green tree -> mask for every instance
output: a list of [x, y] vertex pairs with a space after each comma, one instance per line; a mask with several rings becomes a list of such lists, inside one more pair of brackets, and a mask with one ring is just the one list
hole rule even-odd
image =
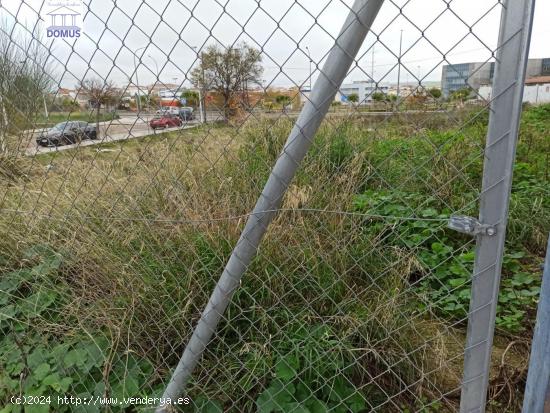
[[459, 89], [453, 92], [452, 92], [450, 96], [451, 100], [457, 100], [462, 101], [467, 100], [470, 96], [472, 92], [472, 89], [468, 87], [460, 89]]
[[186, 90], [181, 94], [181, 98], [186, 99], [187, 103], [187, 105], [194, 107], [198, 107], [199, 105], [199, 93], [196, 91], [190, 90]]
[[382, 92], [376, 92], [372, 94], [372, 97], [373, 101], [380, 102], [382, 102], [386, 100], [386, 95]]
[[34, 120], [37, 114], [44, 109], [45, 100], [53, 84], [52, 69], [49, 50], [45, 46], [39, 34], [43, 31], [39, 28], [34, 28], [30, 37], [28, 30], [21, 30], [18, 26], [13, 27], [3, 19], [0, 23], [0, 155], [5, 155], [7, 148], [4, 139], [6, 135], [28, 127]]
[[347, 100], [352, 103], [355, 104], [359, 102], [359, 97], [357, 93], [353, 93], [347, 96]]
[[[90, 105], [96, 110], [96, 123], [98, 138], [100, 131], [99, 127], [101, 106], [113, 103], [117, 100], [118, 94], [116, 89], [112, 81], [108, 81], [97, 78], [90, 79], [81, 80], [77, 86], [78, 95], [82, 95], [87, 97]], [[146, 100], [146, 97], [140, 97], [140, 99], [145, 98]]]
[[433, 87], [429, 89], [428, 92], [431, 97], [435, 99], [439, 99], [442, 95], [441, 89], [440, 89], [436, 87]]
[[205, 90], [214, 90], [223, 98], [223, 108], [226, 120], [230, 118], [234, 113], [232, 105], [239, 96], [244, 96], [248, 89], [249, 85], [254, 84], [260, 85], [263, 72], [263, 68], [261, 64], [262, 59], [260, 51], [244, 43], [242, 43], [236, 47], [232, 46], [226, 48], [216, 45], [209, 46], [205, 52], [201, 53], [201, 60], [200, 65], [193, 70], [191, 74], [192, 83], [198, 88]]
[[60, 105], [63, 111], [67, 111], [70, 112], [78, 110], [80, 108], [79, 104], [75, 100], [68, 97], [63, 97], [60, 102]]
[[286, 107], [290, 105], [292, 100], [291, 99], [289, 96], [285, 95], [277, 95], [275, 99], [277, 104], [279, 104], [282, 108], [283, 111], [285, 111]]

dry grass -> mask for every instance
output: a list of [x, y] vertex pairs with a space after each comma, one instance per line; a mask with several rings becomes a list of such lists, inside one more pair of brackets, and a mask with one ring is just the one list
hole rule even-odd
[[[226, 127], [192, 130], [123, 142], [68, 151], [2, 163], [0, 174], [6, 183], [0, 206], [6, 211], [0, 218], [0, 232], [7, 235], [0, 241], [0, 253], [7, 269], [27, 265], [22, 252], [36, 245], [47, 244], [66, 258], [57, 279], [48, 280], [48, 287], [63, 290], [63, 303], [57, 309], [56, 323], [45, 319], [36, 327], [43, 334], [54, 331], [58, 337], [103, 334], [120, 354], [131, 352], [151, 361], [156, 369], [144, 386], [146, 391], [162, 385], [176, 362], [245, 222], [245, 215], [251, 208], [292, 124], [287, 121], [250, 122], [237, 129]], [[349, 211], [354, 195], [364, 190], [366, 179], [376, 183], [378, 168], [362, 149], [360, 139], [371, 139], [374, 143], [396, 138], [394, 124], [381, 126], [371, 120], [325, 127], [286, 197], [283, 212], [274, 221], [229, 310], [196, 375], [191, 391], [230, 404], [232, 395], [243, 393], [244, 382], [248, 391], [232, 409], [250, 410], [258, 394], [270, 382], [272, 366], [298, 324], [328, 326], [331, 339], [338, 340], [348, 361], [356, 360], [356, 369], [347, 376], [361, 389], [363, 385], [374, 403], [382, 401], [381, 386], [403, 406], [420, 407], [417, 400], [435, 400], [450, 392], [440, 411], [454, 410], [460, 375], [464, 337], [463, 326], [448, 327], [445, 321], [416, 305], [422, 299], [409, 290], [409, 276], [422, 268], [416, 256], [396, 248], [376, 251], [375, 245], [384, 239], [365, 239], [365, 226], [373, 222], [328, 211]], [[434, 195], [452, 201], [455, 195], [444, 183], [453, 179], [453, 170], [443, 158], [434, 161], [430, 184], [442, 190]], [[507, 342], [497, 342], [497, 354], [511, 356], [515, 349], [506, 351]], [[339, 146], [341, 136], [354, 137], [354, 146]], [[400, 126], [403, 130], [418, 133], [413, 120]], [[334, 346], [320, 347], [323, 357], [331, 354]], [[514, 365], [520, 365], [526, 354], [513, 355]], [[324, 209], [328, 212], [291, 211], [302, 208]], [[307, 345], [308, 337], [295, 348], [299, 352]], [[324, 375], [338, 374], [329, 365]], [[459, 151], [447, 155], [458, 162]]]

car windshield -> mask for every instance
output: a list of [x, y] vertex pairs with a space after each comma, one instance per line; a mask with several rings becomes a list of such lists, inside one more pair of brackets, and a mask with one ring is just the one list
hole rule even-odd
[[52, 129], [63, 131], [65, 129], [67, 129], [71, 127], [70, 122], [62, 122], [64, 123], [60, 123], [54, 126]]

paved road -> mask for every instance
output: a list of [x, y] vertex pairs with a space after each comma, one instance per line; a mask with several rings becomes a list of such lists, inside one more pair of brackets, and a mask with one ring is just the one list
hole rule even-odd
[[[139, 115], [132, 113], [124, 113], [120, 119], [100, 123], [101, 139], [93, 140], [85, 140], [78, 144], [60, 146], [58, 147], [41, 147], [37, 146], [35, 139], [44, 129], [37, 129], [25, 131], [23, 134], [20, 148], [22, 148], [27, 156], [33, 156], [37, 154], [62, 151], [72, 149], [79, 146], [89, 146], [104, 143], [130, 139], [152, 135], [155, 133], [149, 126], [149, 120], [155, 116], [153, 113], [140, 113]], [[249, 117], [252, 119], [259, 117], [270, 118], [277, 118], [281, 117], [294, 118], [298, 116], [300, 112], [290, 112], [286, 113], [276, 112], [267, 113], [261, 112], [256, 112]], [[354, 114], [365, 116], [382, 116], [394, 115], [394, 112], [359, 112]], [[164, 131], [174, 131], [194, 127], [199, 124], [198, 119], [184, 124], [181, 128], [173, 128], [167, 129]], [[208, 112], [208, 120], [209, 122], [221, 119], [220, 114], [215, 112]], [[329, 112], [329, 116], [349, 116], [350, 112]], [[426, 113], [426, 111], [409, 110], [400, 114], [421, 113]], [[432, 113], [441, 111], [427, 111]]]
[[[149, 126], [148, 121], [154, 115], [140, 115], [140, 117], [123, 117], [119, 119], [107, 122], [100, 123], [101, 138], [96, 140], [84, 140], [80, 143], [55, 147], [41, 147], [36, 144], [35, 139], [43, 130], [38, 130], [26, 131], [25, 136], [28, 141], [27, 148], [25, 152], [27, 156], [32, 156], [43, 153], [56, 152], [72, 149], [78, 147], [95, 145], [105, 143], [131, 139], [156, 134]], [[156, 132], [174, 131], [196, 127], [199, 123], [196, 121], [184, 123], [182, 127], [170, 128]]]

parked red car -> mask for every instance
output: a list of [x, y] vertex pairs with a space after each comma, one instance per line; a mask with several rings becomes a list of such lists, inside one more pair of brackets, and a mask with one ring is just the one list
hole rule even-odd
[[150, 127], [155, 130], [156, 129], [166, 128], [173, 127], [178, 127], [182, 125], [182, 119], [178, 116], [163, 115], [163, 116], [156, 117], [150, 121]]

